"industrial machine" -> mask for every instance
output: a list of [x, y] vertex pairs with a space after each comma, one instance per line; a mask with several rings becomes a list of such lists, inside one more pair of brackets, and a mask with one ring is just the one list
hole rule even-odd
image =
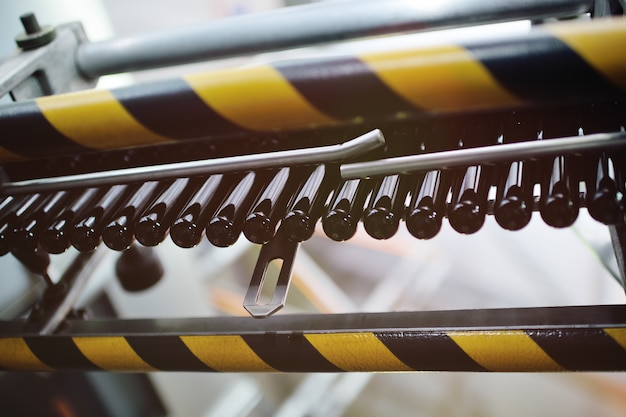
[[[20, 53], [0, 65], [0, 93], [14, 100], [0, 105], [0, 158], [3, 174], [0, 189], [0, 254], [16, 258], [48, 283], [48, 289], [24, 316], [0, 322], [0, 369], [23, 371], [84, 370], [128, 371], [327, 372], [354, 371], [626, 371], [626, 311], [623, 305], [424, 312], [404, 312], [271, 316], [284, 305], [299, 244], [310, 239], [319, 223], [328, 240], [345, 241], [352, 238], [360, 222], [371, 239], [388, 240], [402, 227], [417, 239], [432, 239], [444, 227], [462, 234], [479, 233], [488, 215], [501, 227], [512, 232], [524, 228], [537, 210], [545, 223], [557, 229], [572, 226], [581, 208], [610, 229], [622, 287], [625, 283], [626, 89], [626, 25], [623, 0], [491, 0], [434, 6], [420, 1], [347, 1], [331, 13], [324, 3], [235, 18], [206, 26], [112, 41], [90, 42], [77, 22], [57, 27], [41, 26], [33, 14], [22, 16], [25, 32], [16, 38]], [[139, 292], [157, 282], [162, 271], [152, 248], [169, 238], [180, 248], [191, 248], [206, 239], [214, 246], [227, 247], [244, 238], [262, 247], [243, 305], [253, 317], [134, 320], [85, 318], [72, 307], [105, 253], [120, 251], [116, 272], [125, 289]], [[331, 54], [211, 71], [108, 90], [91, 89], [102, 75], [350, 39], [516, 20], [531, 20], [528, 33], [429, 47], [406, 47], [347, 55]], [[49, 259], [73, 247], [80, 252], [58, 280], [48, 277]], [[267, 302], [258, 301], [270, 263], [281, 261], [275, 288]]]

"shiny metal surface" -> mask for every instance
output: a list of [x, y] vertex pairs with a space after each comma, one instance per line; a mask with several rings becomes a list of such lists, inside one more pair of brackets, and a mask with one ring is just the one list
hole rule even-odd
[[342, 178], [347, 179], [363, 178], [374, 176], [465, 166], [480, 163], [519, 160], [529, 158], [536, 158], [553, 155], [557, 155], [602, 149], [611, 149], [626, 146], [626, 132], [614, 132], [545, 140], [540, 140], [473, 148], [438, 152], [429, 154], [414, 155], [383, 159], [369, 162], [363, 162], [341, 165], [340, 170]]
[[126, 38], [95, 42], [80, 46], [76, 55], [78, 65], [83, 73], [93, 77], [101, 75], [132, 71], [246, 54], [376, 35], [428, 29], [518, 20], [576, 16], [592, 10], [593, 0], [507, 0], [467, 1], [455, 2], [454, 7], [445, 2], [402, 0], [379, 1], [375, 0], [351, 0], [340, 2], [327, 2], [290, 8], [253, 15], [241, 16], [196, 26]]
[[240, 171], [247, 171], [275, 167], [331, 162], [335, 162], [354, 157], [381, 146], [385, 143], [381, 130], [376, 129], [342, 144], [311, 148], [229, 157], [207, 160], [185, 162], [162, 165], [134, 168], [59, 177], [37, 179], [14, 182], [7, 182], [0, 187], [0, 193], [6, 194], [19, 193], [32, 193], [36, 190], [56, 190], [77, 187], [94, 187], [134, 181], [148, 181], [166, 178], [183, 177]]

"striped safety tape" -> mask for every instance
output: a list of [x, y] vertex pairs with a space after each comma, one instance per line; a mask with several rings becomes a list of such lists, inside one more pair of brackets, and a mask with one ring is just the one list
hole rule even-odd
[[626, 327], [598, 329], [483, 330], [465, 331], [420, 332], [387, 331], [332, 333], [305, 333], [226, 335], [78, 336], [72, 337], [52, 336], [0, 337], [0, 367], [6, 370], [39, 371], [66, 370], [94, 370], [143, 372], [156, 371], [283, 372], [340, 372], [441, 371], [550, 372], [557, 371], [626, 371]]
[[[539, 325], [522, 328], [491, 326], [476, 328], [469, 323], [462, 328], [404, 328], [400, 318], [397, 328], [373, 329], [357, 329], [260, 331], [249, 329], [238, 332], [168, 331], [121, 332], [47, 335], [0, 335], [0, 368], [7, 370], [40, 371], [65, 370], [96, 370], [146, 372], [151, 371], [261, 372], [344, 372], [436, 371], [552, 372], [557, 371], [626, 371], [626, 324], [591, 325], [587, 323], [560, 325]], [[326, 321], [346, 322], [348, 316], [323, 316]], [[239, 318], [239, 322], [258, 327], [252, 318]], [[623, 314], [618, 306], [612, 310], [615, 317]], [[132, 328], [141, 329], [141, 321], [133, 321]], [[302, 320], [301, 324], [317, 320], [319, 316]], [[467, 313], [470, 322], [473, 315], [480, 314], [479, 310]], [[365, 315], [357, 319], [367, 323], [371, 316]], [[396, 313], [389, 313], [391, 324]]]
[[561, 23], [536, 28], [526, 36], [471, 44], [463, 44], [369, 54], [350, 57], [330, 57], [280, 62], [259, 66], [207, 72], [172, 80], [105, 91], [99, 90], [63, 94], [0, 106], [0, 161], [148, 145], [195, 138], [230, 137], [265, 132], [281, 132], [323, 127], [346, 126], [367, 122], [398, 120], [422, 114], [504, 108], [559, 102], [594, 101], [622, 99], [626, 88], [626, 19], [616, 19]]

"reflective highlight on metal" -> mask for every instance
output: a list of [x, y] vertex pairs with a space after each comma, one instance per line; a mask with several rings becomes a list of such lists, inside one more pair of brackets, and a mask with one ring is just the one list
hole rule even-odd
[[593, 6], [593, 0], [537, 0], [515, 1], [508, 0], [466, 1], [455, 4], [454, 10], [443, 5], [406, 0], [376, 1], [351, 0], [342, 2], [340, 6], [320, 4], [302, 6], [250, 16], [243, 16], [187, 28], [127, 38], [87, 43], [78, 48], [76, 60], [82, 72], [93, 77], [109, 74], [259, 52], [381, 34], [490, 22], [575, 16], [590, 11]]
[[626, 146], [626, 132], [617, 132], [613, 133], [601, 133], [582, 136], [578, 136], [504, 144], [474, 148], [438, 152], [427, 154], [404, 156], [357, 163], [345, 164], [340, 167], [340, 175], [345, 179], [365, 178], [375, 176], [467, 166], [478, 163], [484, 163], [519, 160], [605, 149], [614, 149]]

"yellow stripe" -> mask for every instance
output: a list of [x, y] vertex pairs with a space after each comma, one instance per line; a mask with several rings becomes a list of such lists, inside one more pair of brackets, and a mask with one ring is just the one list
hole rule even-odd
[[335, 120], [316, 109], [275, 69], [270, 66], [262, 66], [190, 75], [184, 78], [201, 99], [214, 110], [234, 123], [251, 130], [270, 131], [287, 129], [312, 128], [322, 125], [336, 124]]
[[372, 333], [335, 333], [331, 334], [306, 334], [305, 337], [327, 360], [339, 368], [348, 371], [408, 371], [413, 370], [401, 361]]
[[467, 108], [475, 108], [478, 103], [480, 107], [508, 106], [517, 104], [521, 102], [502, 87], [492, 77], [489, 72], [464, 49], [456, 46], [440, 46], [422, 49], [387, 53], [367, 54], [360, 57], [378, 76], [386, 85], [415, 106], [434, 111], [449, 111]]
[[118, 102], [110, 91], [100, 90], [92, 90], [52, 96], [37, 98], [36, 102], [45, 117], [55, 129], [68, 138], [86, 147], [101, 149], [120, 148], [168, 142], [168, 138], [159, 135], [146, 128], [133, 118], [131, 114]]
[[264, 362], [248, 345], [241, 336], [235, 335], [221, 335], [217, 336], [181, 336], [181, 340], [194, 355], [209, 367], [217, 371], [232, 372], [246, 371], [273, 372], [276, 370]]
[[626, 349], [626, 328], [605, 328], [604, 331], [606, 333], [610, 336], [625, 349]]
[[517, 330], [509, 331], [479, 331], [449, 332], [448, 335], [475, 361], [486, 369], [492, 371], [532, 372], [541, 371], [563, 371], [564, 369], [536, 344], [524, 331]]
[[592, 23], [572, 22], [552, 26], [547, 25], [546, 30], [556, 36], [573, 50], [599, 72], [603, 74], [617, 86], [626, 89], [626, 42], [626, 18], [616, 18]]
[[105, 370], [118, 371], [132, 371], [134, 372], [153, 371], [157, 370], [145, 362], [131, 347], [124, 337], [118, 336], [112, 336], [110, 337], [74, 337], [73, 341], [84, 356], [97, 366]]
[[49, 371], [54, 369], [49, 367], [39, 360], [35, 354], [31, 350], [26, 343], [23, 338], [17, 338], [0, 338], [0, 367], [11, 370], [42, 371]]

